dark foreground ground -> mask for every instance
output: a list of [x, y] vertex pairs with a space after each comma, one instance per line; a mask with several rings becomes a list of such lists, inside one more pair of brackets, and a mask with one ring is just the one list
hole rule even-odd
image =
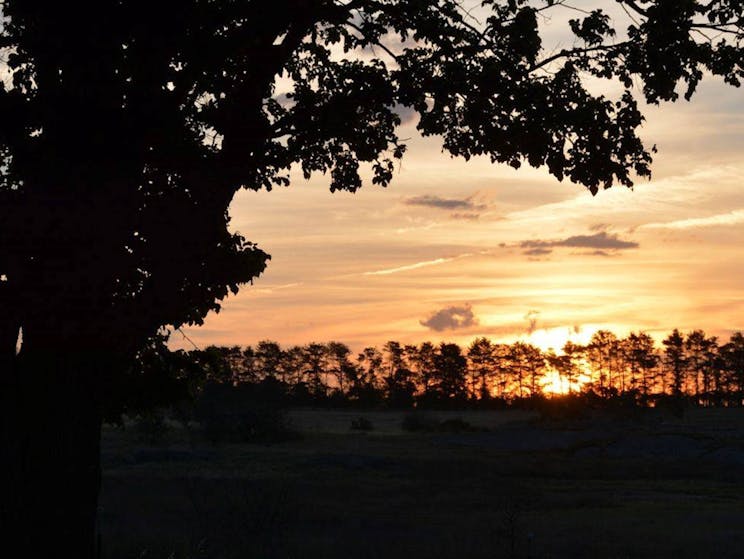
[[[141, 443], [131, 429], [107, 428], [104, 434], [104, 472], [100, 519], [104, 559], [141, 558], [410, 558], [744, 558], [744, 409], [691, 410], [682, 418], [655, 416], [631, 419], [596, 417], [590, 420], [540, 421], [526, 412], [485, 412], [436, 413], [437, 419], [458, 417], [485, 431], [457, 433], [407, 433], [400, 429], [403, 412], [349, 412], [296, 410], [290, 415], [302, 439], [272, 445], [232, 444], [211, 445], [175, 425], [161, 445]], [[376, 429], [365, 433], [349, 430], [351, 420], [361, 415], [370, 420]]]

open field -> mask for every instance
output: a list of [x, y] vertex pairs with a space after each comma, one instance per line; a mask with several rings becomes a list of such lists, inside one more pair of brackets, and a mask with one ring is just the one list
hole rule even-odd
[[[230, 444], [211, 445], [175, 426], [160, 446], [140, 443], [131, 429], [106, 428], [103, 443], [104, 472], [101, 511], [103, 557], [192, 558], [501, 558], [727, 558], [744, 556], [744, 409], [690, 410], [683, 418], [655, 416], [623, 420], [615, 418], [544, 422], [526, 411], [431, 412], [438, 420], [461, 418], [482, 431], [405, 433], [400, 427], [405, 412], [354, 412], [323, 410], [294, 410], [290, 417], [302, 438], [274, 445]], [[376, 427], [368, 433], [349, 430], [350, 422], [362, 415]]]

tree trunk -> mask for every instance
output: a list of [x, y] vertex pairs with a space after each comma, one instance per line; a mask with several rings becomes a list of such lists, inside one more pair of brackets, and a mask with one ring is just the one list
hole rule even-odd
[[99, 393], [91, 355], [59, 349], [52, 351], [28, 351], [24, 348], [16, 359], [4, 361], [0, 399], [0, 455], [2, 474], [0, 481], [0, 534], [4, 550], [16, 549], [18, 557], [48, 557], [67, 556], [82, 559], [91, 559], [98, 556], [96, 530], [97, 507], [100, 483], [100, 437], [101, 417]]

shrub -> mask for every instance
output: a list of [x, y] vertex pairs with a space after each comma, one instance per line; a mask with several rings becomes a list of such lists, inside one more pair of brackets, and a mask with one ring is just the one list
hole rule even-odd
[[224, 442], [273, 443], [296, 439], [298, 434], [292, 429], [286, 412], [282, 409], [265, 406], [256, 406], [240, 412], [206, 414], [199, 417], [205, 438], [213, 443]]
[[359, 417], [351, 420], [350, 430], [367, 431], [372, 431], [374, 428], [373, 423], [368, 419], [364, 417]]
[[205, 438], [213, 443], [222, 442], [237, 442], [268, 443], [281, 442], [297, 438], [296, 432], [292, 430], [289, 419], [279, 397], [272, 398], [263, 390], [259, 390], [254, 387], [234, 387], [227, 385], [209, 385], [202, 393], [195, 410], [195, 417], [202, 427]]

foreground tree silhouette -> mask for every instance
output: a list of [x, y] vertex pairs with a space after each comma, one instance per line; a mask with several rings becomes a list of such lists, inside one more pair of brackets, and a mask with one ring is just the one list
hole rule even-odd
[[[518, 168], [523, 161], [587, 186], [593, 193], [616, 182], [631, 186], [633, 173], [647, 177], [651, 156], [635, 133], [643, 118], [629, 88], [635, 80], [649, 102], [675, 100], [680, 82], [689, 98], [706, 69], [737, 86], [741, 77], [742, 3], [729, 0], [622, 1], [632, 14], [625, 39], [616, 38], [611, 19], [598, 10], [570, 23], [579, 46], [544, 55], [537, 22], [545, 9], [560, 9], [562, 1], [483, 1], [483, 19], [473, 20], [457, 1], [369, 0], [195, 0], [67, 2], [3, 0], [0, 45], [10, 76], [0, 91], [0, 301], [3, 313], [0, 340], [3, 487], [0, 517], [5, 545], [20, 544], [29, 556], [43, 556], [48, 544], [80, 557], [93, 557], [100, 423], [108, 393], [115, 389], [135, 357], [164, 325], [198, 324], [225, 296], [261, 273], [269, 256], [229, 228], [228, 207], [237, 189], [286, 185], [289, 166], [299, 164], [305, 174], [328, 171], [332, 190], [360, 188], [360, 163], [370, 165], [373, 184], [387, 185], [405, 148], [396, 134], [400, 106], [416, 110], [422, 135], [441, 134], [446, 151], [466, 158], [482, 154]], [[627, 89], [616, 101], [588, 92], [582, 74], [617, 80]], [[24, 347], [16, 356], [16, 340], [22, 327]], [[276, 87], [280, 75], [286, 95]]]

